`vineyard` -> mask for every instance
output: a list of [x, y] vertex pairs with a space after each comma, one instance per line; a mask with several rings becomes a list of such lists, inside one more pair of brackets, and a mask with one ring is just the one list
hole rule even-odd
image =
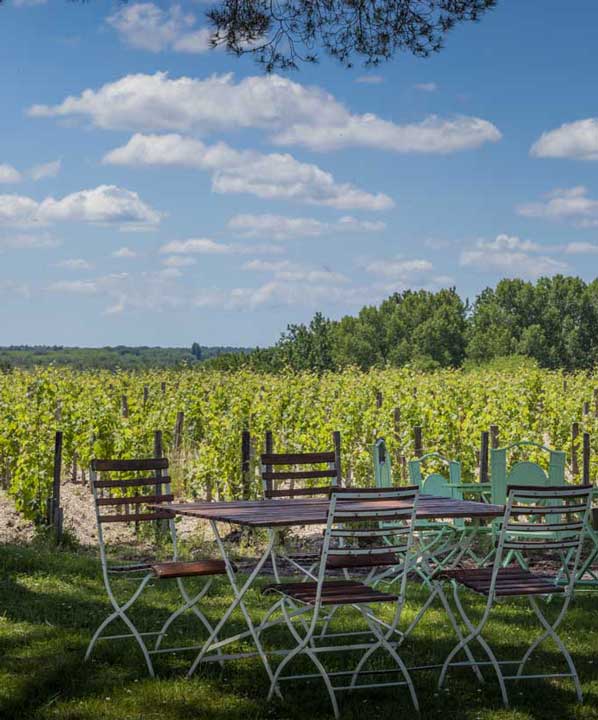
[[[316, 450], [330, 447], [330, 431], [341, 430], [344, 475], [350, 483], [371, 483], [370, 447], [377, 437], [385, 436], [397, 475], [401, 473], [401, 459], [414, 455], [414, 426], [421, 426], [425, 451], [436, 450], [461, 460], [466, 478], [477, 475], [481, 432], [497, 426], [501, 445], [523, 438], [567, 450], [571, 476], [579, 474], [582, 433], [592, 433], [591, 480], [598, 478], [598, 377], [586, 373], [566, 374], [525, 368], [512, 373], [494, 370], [417, 372], [408, 369], [359, 371], [350, 369], [341, 373], [264, 375], [245, 371], [226, 373], [198, 369], [141, 372], [75, 371], [50, 367], [34, 371], [14, 371], [0, 375], [0, 480], [26, 518], [41, 519], [52, 484], [55, 431], [63, 432], [63, 476], [85, 477], [91, 458], [152, 455], [155, 430], [162, 431], [164, 452], [172, 459], [176, 491], [187, 496], [226, 499], [260, 495], [256, 464], [266, 431], [272, 430], [276, 450]], [[251, 432], [249, 471], [242, 475], [241, 439], [243, 431]]]

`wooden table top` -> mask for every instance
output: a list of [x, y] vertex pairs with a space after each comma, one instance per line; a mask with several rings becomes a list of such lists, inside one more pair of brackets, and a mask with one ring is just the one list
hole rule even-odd
[[[329, 501], [325, 499], [285, 499], [250, 501], [184, 503], [165, 503], [158, 506], [160, 510], [170, 510], [176, 514], [252, 527], [283, 527], [325, 524], [327, 520]], [[454, 499], [429, 495], [419, 495], [416, 515], [417, 519], [490, 519], [504, 516], [504, 506], [480, 502]], [[359, 510], [372, 510], [374, 505], [377, 510], [399, 509], [407, 506], [405, 501], [390, 500], [373, 502], [361, 501], [346, 501], [346, 509]]]

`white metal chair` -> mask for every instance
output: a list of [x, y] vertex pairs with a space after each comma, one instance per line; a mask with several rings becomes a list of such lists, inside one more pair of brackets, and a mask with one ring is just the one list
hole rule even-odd
[[[261, 475], [263, 487], [264, 499], [294, 500], [308, 498], [328, 497], [331, 490], [342, 485], [341, 464], [341, 437], [338, 431], [332, 432], [332, 449], [328, 451], [310, 452], [274, 453], [272, 431], [266, 431], [265, 451], [261, 456]], [[317, 551], [281, 555], [293, 568], [309, 579], [315, 580], [315, 572], [321, 556]]]
[[[104, 583], [113, 611], [98, 627], [90, 642], [84, 660], [89, 658], [98, 640], [135, 638], [143, 654], [150, 676], [155, 676], [151, 654], [191, 649], [190, 647], [174, 648], [160, 648], [162, 640], [173, 622], [187, 610], [191, 610], [199, 620], [208, 633], [212, 633], [212, 626], [197, 605], [209, 590], [213, 576], [226, 574], [226, 569], [223, 560], [178, 561], [177, 556], [177, 538], [173, 514], [156, 506], [174, 499], [171, 493], [170, 477], [162, 473], [168, 470], [168, 460], [164, 458], [123, 460], [92, 460], [90, 478], [95, 505], [100, 554]], [[105, 523], [148, 523], [154, 521], [166, 524], [172, 544], [172, 560], [164, 562], [154, 561], [115, 565], [109, 561], [103, 530]], [[166, 620], [159, 631], [152, 632], [139, 632], [129, 615], [129, 611], [150, 581], [175, 579], [183, 602]], [[118, 602], [111, 581], [118, 576], [139, 582], [137, 587], [126, 602]], [[120, 618], [131, 632], [124, 634], [107, 636], [103, 634], [107, 627]], [[205, 580], [199, 592], [191, 596], [182, 578], [198, 577]], [[149, 649], [143, 638], [148, 636], [157, 637], [154, 649]], [[126, 473], [129, 477], [116, 479], [106, 479], [107, 473]], [[130, 476], [140, 472], [141, 476]]]
[[[584, 530], [591, 508], [592, 486], [509, 486], [505, 514], [501, 525], [493, 564], [487, 567], [443, 571], [442, 575], [452, 581], [456, 607], [469, 632], [446, 657], [439, 679], [439, 688], [444, 684], [450, 666], [473, 666], [479, 678], [479, 665], [491, 665], [497, 676], [504, 705], [508, 708], [509, 702], [505, 681], [557, 677], [572, 677], [579, 702], [583, 699], [579, 678], [571, 656], [556, 631], [564, 618], [573, 595], [577, 568], [579, 564]], [[517, 660], [499, 661], [482, 634], [489, 620], [493, 606], [501, 599], [512, 599], [526, 597], [542, 628], [542, 633], [530, 646], [522, 658]], [[503, 558], [513, 553], [526, 554], [541, 552], [558, 553], [561, 563], [568, 565], [566, 576], [570, 579], [566, 586], [558, 584], [559, 575], [535, 572], [520, 565], [503, 566]], [[569, 673], [538, 673], [524, 676], [523, 671], [534, 651], [550, 637], [566, 660]], [[459, 596], [459, 587], [464, 587], [486, 598], [485, 608], [480, 621], [474, 624], [467, 614]], [[552, 624], [544, 615], [536, 598], [544, 596], [562, 597], [563, 604]], [[474, 641], [478, 642], [488, 658], [488, 662], [472, 661], [452, 662], [461, 650], [467, 650]], [[516, 673], [510, 675], [504, 674], [501, 665], [517, 665]]]
[[[283, 681], [322, 678], [329, 694], [335, 716], [339, 716], [337, 693], [342, 691], [400, 685], [408, 687], [413, 704], [418, 710], [418, 702], [410, 675], [396, 648], [400, 643], [398, 627], [406, 595], [407, 573], [403, 573], [397, 592], [392, 594], [380, 591], [364, 582], [348, 579], [326, 580], [327, 570], [333, 567], [362, 567], [370, 570], [382, 565], [409, 566], [413, 543], [413, 533], [418, 489], [413, 487], [385, 489], [333, 489], [316, 582], [277, 583], [267, 586], [263, 592], [276, 592], [281, 596], [272, 608], [281, 611], [296, 645], [284, 658], [276, 668], [269, 695], [280, 694], [279, 683]], [[357, 608], [366, 624], [368, 630], [323, 634], [317, 631], [319, 622], [327, 623], [334, 611], [347, 607]], [[329, 672], [320, 659], [323, 653], [363, 651], [353, 670]], [[316, 667], [317, 673], [282, 675], [288, 664], [299, 656], [307, 656]], [[379, 650], [388, 653], [394, 662], [391, 669], [367, 669], [368, 663]], [[369, 606], [379, 603], [394, 604], [394, 614], [390, 623], [383, 622]], [[366, 635], [370, 639], [358, 643], [318, 644], [330, 639]], [[402, 679], [376, 682], [376, 676], [398, 673]], [[350, 681], [344, 685], [333, 685], [333, 681], [348, 676]], [[374, 682], [358, 682], [362, 675], [374, 675]], [[379, 528], [380, 521], [392, 521], [392, 527]], [[394, 538], [392, 549], [384, 540], [390, 536]]]

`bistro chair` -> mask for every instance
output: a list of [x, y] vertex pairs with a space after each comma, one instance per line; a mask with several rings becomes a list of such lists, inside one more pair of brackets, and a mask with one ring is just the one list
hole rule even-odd
[[[332, 450], [321, 452], [289, 453], [274, 453], [272, 434], [269, 430], [266, 434], [265, 452], [261, 456], [261, 475], [263, 486], [264, 500], [297, 500], [310, 498], [327, 500], [332, 490], [342, 485], [341, 466], [341, 441], [340, 432], [336, 431], [332, 433]], [[297, 553], [283, 556], [289, 563], [308, 578], [316, 579], [313, 572], [320, 559], [320, 553]]]
[[[579, 564], [584, 530], [591, 508], [592, 485], [574, 486], [508, 486], [505, 512], [501, 525], [493, 564], [484, 567], [443, 571], [439, 578], [451, 579], [456, 607], [469, 633], [457, 643], [444, 662], [439, 680], [439, 688], [444, 685], [448, 669], [453, 666], [472, 666], [471, 657], [465, 662], [453, 662], [456, 656], [477, 641], [488, 658], [487, 662], [473, 661], [473, 667], [481, 680], [479, 666], [491, 665], [497, 676], [504, 706], [510, 705], [505, 681], [562, 677], [571, 677], [575, 685], [578, 701], [583, 699], [579, 678], [571, 656], [556, 631], [564, 619], [574, 592], [576, 571]], [[499, 661], [482, 634], [490, 618], [494, 605], [504, 599], [511, 600], [525, 597], [543, 630], [519, 660]], [[520, 565], [504, 566], [503, 558], [514, 552], [521, 554], [559, 555], [562, 564], [567, 565], [566, 574], [569, 580], [566, 586], [559, 584], [558, 573], [536, 572]], [[535, 650], [547, 639], [552, 639], [565, 659], [569, 672], [523, 674], [525, 668]], [[460, 588], [465, 588], [486, 599], [485, 607], [481, 619], [475, 623], [467, 614], [460, 598]], [[562, 607], [552, 623], [544, 615], [537, 599], [551, 597], [562, 597]], [[508, 675], [502, 670], [505, 665], [516, 665], [516, 670]]]
[[[176, 649], [160, 649], [161, 642], [173, 622], [188, 609], [192, 611], [209, 634], [213, 628], [197, 605], [210, 589], [213, 576], [226, 574], [226, 569], [223, 560], [180, 561], [177, 557], [177, 537], [173, 513], [159, 507], [163, 503], [172, 502], [171, 480], [167, 473], [169, 464], [166, 458], [121, 460], [92, 460], [90, 478], [95, 506], [100, 554], [104, 583], [113, 611], [98, 627], [87, 648], [85, 660], [90, 657], [97, 641], [127, 638], [135, 638], [143, 654], [150, 676], [154, 676], [151, 654], [169, 652]], [[167, 530], [172, 546], [172, 561], [149, 561], [116, 565], [109, 560], [104, 535], [104, 526], [108, 523], [145, 523], [158, 522], [157, 533], [161, 525]], [[153, 581], [175, 580], [183, 603], [167, 619], [158, 632], [140, 632], [129, 616], [129, 610], [149, 583]], [[138, 581], [137, 587], [126, 602], [118, 601], [111, 583], [117, 577]], [[103, 635], [106, 628], [120, 618], [131, 632], [119, 635]], [[201, 577], [203, 582], [200, 592], [191, 596], [182, 578]], [[156, 636], [155, 648], [149, 650], [143, 637]]]
[[[418, 711], [418, 703], [411, 677], [396, 648], [400, 643], [398, 627], [406, 597], [407, 573], [403, 573], [396, 593], [383, 592], [362, 581], [344, 579], [329, 580], [326, 576], [332, 560], [334, 565], [356, 567], [360, 566], [368, 570], [384, 565], [410, 565], [413, 546], [413, 533], [418, 489], [413, 487], [384, 489], [357, 489], [337, 488], [332, 491], [323, 545], [316, 580], [291, 583], [277, 583], [264, 587], [264, 593], [277, 593], [280, 597], [271, 610], [280, 610], [296, 645], [278, 665], [271, 685], [269, 699], [275, 693], [280, 694], [279, 682], [322, 678], [329, 695], [335, 716], [339, 717], [337, 692], [392, 686], [407, 686], [414, 706]], [[318, 630], [318, 623], [327, 623], [331, 612], [355, 607], [367, 625], [367, 631], [353, 631], [322, 635]], [[353, 670], [328, 672], [323, 661], [326, 654], [360, 651], [362, 655]], [[318, 672], [303, 674], [282, 674], [286, 667], [299, 656], [308, 656]], [[369, 606], [385, 603], [395, 606], [393, 617], [389, 624], [378, 618]], [[385, 652], [393, 661], [392, 668], [380, 669], [379, 662], [371, 669], [370, 662], [380, 651]], [[361, 635], [361, 641], [354, 643], [337, 640]], [[394, 541], [391, 553], [384, 539], [390, 535]], [[385, 680], [384, 676], [399, 673], [399, 680]], [[381, 521], [393, 525], [382, 529], [378, 526]], [[338, 641], [333, 645], [320, 645], [333, 639]], [[363, 676], [371, 676], [371, 681], [359, 682]], [[371, 639], [363, 641], [364, 634]]]

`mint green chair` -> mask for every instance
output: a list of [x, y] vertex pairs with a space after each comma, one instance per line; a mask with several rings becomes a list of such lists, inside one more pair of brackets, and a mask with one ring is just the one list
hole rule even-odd
[[[566, 455], [565, 451], [557, 451], [537, 443], [529, 441], [519, 441], [503, 448], [490, 449], [490, 456], [491, 503], [505, 505], [507, 501], [507, 489], [508, 485], [545, 487], [566, 485], [565, 475]], [[508, 466], [508, 454], [512, 449], [533, 448], [542, 452], [548, 454], [548, 469], [546, 470], [537, 463], [526, 460], [518, 461]], [[523, 567], [528, 567], [522, 556], [515, 551], [510, 551], [505, 558], [505, 564], [509, 564], [515, 556]], [[499, 530], [499, 522], [494, 522], [492, 526], [492, 535], [496, 540]], [[541, 534], [547, 537], [551, 535], [549, 531]]]

